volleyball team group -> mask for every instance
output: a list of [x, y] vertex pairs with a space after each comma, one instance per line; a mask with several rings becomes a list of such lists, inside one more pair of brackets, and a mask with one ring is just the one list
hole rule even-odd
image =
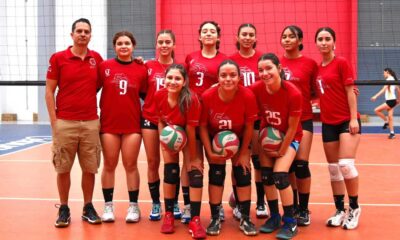
[[[88, 49], [92, 29], [89, 20], [82, 18], [73, 22], [71, 36], [74, 45], [51, 56], [47, 74], [46, 99], [53, 135], [53, 162], [57, 175], [57, 183], [60, 199], [56, 227], [68, 227], [71, 220], [68, 199], [71, 182], [70, 174], [76, 153], [82, 170], [82, 186], [84, 201], [82, 219], [93, 224], [115, 221], [113, 198], [116, 168], [120, 155], [125, 169], [129, 200], [126, 222], [139, 222], [141, 215], [138, 202], [140, 181], [137, 163], [142, 140], [146, 152], [148, 188], [152, 199], [152, 206], [149, 219], [155, 221], [161, 220], [161, 233], [173, 233], [176, 218], [187, 225], [193, 238], [202, 239], [209, 235], [219, 235], [225, 216], [222, 204], [227, 159], [213, 151], [211, 142], [214, 135], [223, 130], [233, 131], [240, 139], [239, 151], [231, 158], [233, 192], [236, 203], [232, 213], [239, 221], [239, 228], [247, 236], [276, 232], [277, 239], [292, 239], [298, 232], [298, 226], [308, 226], [311, 222], [309, 206], [311, 178], [309, 159], [313, 135], [312, 99], [320, 98], [323, 146], [327, 160], [335, 209], [326, 222], [326, 226], [356, 229], [361, 212], [358, 202], [358, 172], [354, 163], [361, 132], [360, 116], [357, 110], [357, 89], [354, 85], [353, 72], [347, 60], [335, 54], [336, 33], [329, 27], [319, 28], [315, 34], [315, 43], [323, 61], [318, 64], [312, 59], [302, 54], [303, 31], [296, 25], [287, 26], [281, 31], [280, 42], [285, 54], [279, 57], [272, 53], [262, 53], [256, 49], [257, 39], [256, 27], [249, 23], [239, 25], [237, 33], [236, 52], [229, 56], [219, 51], [221, 29], [215, 21], [205, 21], [198, 27], [200, 50], [188, 54], [184, 63], [174, 61], [175, 35], [171, 30], [161, 30], [156, 37], [157, 58], [143, 63], [141, 59], [132, 57], [137, 42], [131, 32], [123, 31], [114, 34], [113, 42], [116, 58], [105, 60], [96, 52]], [[186, 130], [187, 143], [181, 154], [172, 152], [160, 145], [159, 133], [167, 125], [179, 125]], [[277, 151], [264, 151], [258, 141], [259, 130], [271, 125], [286, 135]], [[92, 204], [95, 175], [100, 164], [101, 150], [104, 158], [101, 180], [105, 203], [102, 217], [98, 215]], [[257, 227], [250, 221], [252, 169], [257, 193], [256, 218], [266, 218], [265, 223]], [[205, 228], [200, 221], [203, 187], [208, 187], [211, 220]], [[164, 205], [160, 200], [161, 181], [159, 173], [162, 152], [164, 172], [162, 182]], [[97, 114], [96, 93], [102, 88], [100, 103], [100, 121]], [[181, 187], [185, 206], [181, 211], [177, 202]], [[346, 191], [349, 199], [348, 210], [344, 203]], [[282, 204], [283, 214], [279, 210], [278, 193]], [[208, 174], [208, 184], [204, 182], [204, 174]], [[204, 162], [208, 163], [208, 173], [204, 169]]]

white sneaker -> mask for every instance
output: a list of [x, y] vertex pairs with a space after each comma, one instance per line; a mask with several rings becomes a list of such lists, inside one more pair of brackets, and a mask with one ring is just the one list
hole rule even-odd
[[335, 214], [327, 220], [326, 224], [329, 226], [334, 227], [341, 226], [343, 222], [346, 217], [346, 212], [343, 210], [337, 210]]
[[256, 207], [256, 217], [259, 218], [267, 218], [269, 215], [268, 210], [265, 204], [261, 205], [260, 205]]
[[236, 220], [241, 220], [241, 216], [242, 218], [241, 213], [239, 209], [237, 205], [233, 210], [233, 215]]
[[182, 210], [181, 223], [188, 224], [190, 222], [191, 218], [191, 214], [190, 209], [191, 211], [190, 204], [187, 205], [186, 204]]
[[225, 215], [223, 206], [221, 203], [219, 211], [219, 217], [221, 222], [225, 221]]
[[349, 209], [348, 214], [347, 214], [345, 219], [342, 225], [342, 228], [347, 229], [353, 229], [357, 228], [359, 220], [359, 219], [361, 212], [361, 208], [359, 207], [355, 209], [353, 209], [349, 207]]
[[130, 203], [129, 207], [127, 211], [126, 222], [129, 223], [134, 223], [139, 222], [140, 218], [140, 210], [138, 204], [139, 203]]
[[106, 204], [105, 202], [104, 211], [102, 217], [102, 221], [105, 222], [113, 222], [115, 221], [115, 217], [114, 212], [113, 202], [107, 202]]

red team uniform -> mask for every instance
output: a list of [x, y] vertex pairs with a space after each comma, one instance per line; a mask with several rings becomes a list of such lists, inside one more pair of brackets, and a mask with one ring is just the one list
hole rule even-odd
[[[337, 56], [326, 66], [319, 65], [318, 70], [318, 74], [315, 85], [319, 92], [321, 112], [321, 121], [326, 124], [336, 125], [350, 120], [351, 115], [346, 93], [345, 86], [349, 86], [354, 85], [354, 79], [352, 70], [346, 59]], [[356, 118], [360, 118], [359, 112]]]
[[[296, 86], [285, 80], [282, 80], [282, 85], [278, 92], [271, 95], [267, 92], [266, 87], [264, 82], [260, 81], [257, 82], [250, 87], [257, 99], [257, 102], [261, 117], [261, 129], [267, 126], [271, 126], [279, 130], [284, 133], [286, 133], [288, 129], [288, 120], [290, 116], [294, 117], [301, 116], [302, 112], [302, 97], [301, 93]], [[302, 130], [301, 125], [299, 122], [296, 132], [295, 136], [293, 140], [300, 142], [302, 135]]]
[[256, 51], [254, 55], [252, 57], [246, 58], [242, 57], [238, 52], [230, 57], [231, 60], [235, 61], [238, 65], [240, 69], [240, 74], [241, 82], [240, 82], [243, 86], [248, 87], [253, 84], [257, 81], [259, 80], [258, 67], [258, 59], [261, 57], [262, 53], [257, 51]]
[[103, 60], [101, 56], [96, 52], [88, 49], [84, 61], [79, 57], [72, 54], [70, 45], [66, 50], [58, 52], [52, 55], [49, 61], [50, 66], [48, 68], [47, 75], [47, 79], [54, 80], [58, 80], [58, 92], [56, 98], [56, 114], [57, 118], [65, 120], [98, 120], [96, 95], [98, 80], [98, 66]]
[[191, 100], [191, 106], [186, 110], [185, 114], [180, 113], [179, 104], [171, 108], [168, 102], [168, 90], [164, 88], [159, 91], [155, 93], [154, 101], [156, 102], [156, 111], [160, 119], [164, 121], [168, 125], [178, 125], [184, 128], [187, 125], [194, 126], [198, 126], [200, 117], [201, 110], [201, 106], [197, 96], [193, 93]]
[[214, 87], [204, 92], [202, 96], [202, 110], [200, 122], [201, 126], [208, 126], [209, 133], [213, 136], [221, 130], [231, 130], [241, 139], [245, 124], [256, 120], [258, 111], [257, 106], [256, 99], [253, 93], [248, 89], [240, 85], [239, 86], [234, 99], [229, 102], [225, 102], [221, 100], [218, 94], [218, 87]]
[[204, 91], [210, 88], [214, 84], [218, 83], [218, 68], [221, 63], [228, 58], [225, 54], [218, 52], [216, 56], [212, 58], [206, 58], [202, 56], [201, 50], [192, 53], [187, 56], [185, 62], [189, 78], [189, 84], [190, 89], [200, 97]]
[[134, 61], [129, 63], [122, 63], [115, 59], [111, 59], [104, 62], [100, 65], [100, 78], [103, 88], [100, 102], [101, 114], [101, 132], [106, 133], [121, 134], [136, 133], [140, 133], [140, 120], [141, 108], [140, 104], [139, 93], [146, 91], [147, 71], [146, 66], [135, 63]]
[[158, 115], [156, 111], [156, 102], [154, 99], [155, 93], [164, 87], [165, 71], [171, 64], [162, 64], [157, 60], [151, 60], [144, 63], [147, 67], [148, 71], [147, 84], [147, 91], [146, 96], [142, 110], [142, 114], [143, 118], [149, 121], [155, 125], [159, 124], [158, 123]]
[[313, 119], [313, 115], [312, 111], [311, 100], [312, 91], [317, 74], [318, 68], [317, 63], [312, 59], [304, 56], [294, 59], [290, 59], [283, 56], [280, 60], [283, 70], [285, 74], [285, 79], [297, 86], [301, 93], [303, 98], [302, 103], [302, 115], [300, 121], [304, 121]]

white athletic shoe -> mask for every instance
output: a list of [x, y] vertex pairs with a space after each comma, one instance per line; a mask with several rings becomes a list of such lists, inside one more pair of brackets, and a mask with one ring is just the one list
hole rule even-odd
[[268, 210], [265, 204], [264, 205], [260, 205], [256, 207], [256, 217], [259, 218], [267, 218], [269, 215]]
[[105, 202], [104, 210], [103, 214], [101, 218], [103, 222], [114, 222], [115, 220], [114, 209], [113, 202], [107, 202], [106, 204]]
[[188, 224], [190, 222], [191, 218], [191, 214], [190, 209], [191, 211], [190, 204], [187, 205], [186, 204], [182, 210], [181, 223]]
[[233, 210], [233, 215], [236, 220], [241, 220], [242, 216], [240, 211], [237, 205]]
[[359, 220], [359, 219], [361, 212], [361, 208], [359, 207], [355, 209], [349, 208], [348, 214], [347, 214], [345, 219], [342, 225], [342, 228], [347, 229], [353, 229], [357, 228]]
[[343, 210], [337, 210], [333, 216], [328, 219], [326, 223], [328, 225], [326, 226], [336, 227], [341, 226], [346, 217], [346, 212]]
[[130, 203], [129, 207], [127, 211], [126, 222], [129, 223], [134, 223], [139, 222], [140, 218], [140, 210], [138, 204], [139, 203]]

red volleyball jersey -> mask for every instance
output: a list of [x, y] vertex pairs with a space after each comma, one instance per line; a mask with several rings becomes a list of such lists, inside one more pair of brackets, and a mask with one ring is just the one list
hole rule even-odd
[[281, 62], [282, 68], [285, 74], [285, 79], [296, 85], [301, 92], [303, 97], [302, 114], [301, 121], [313, 119], [312, 107], [311, 102], [311, 95], [317, 74], [318, 68], [317, 63], [312, 59], [304, 56], [294, 59], [290, 59], [283, 56], [281, 58]]
[[[326, 66], [319, 65], [318, 69], [318, 73], [315, 84], [319, 94], [320, 99], [321, 117], [321, 121], [327, 124], [336, 125], [350, 120], [351, 116], [345, 86], [349, 86], [354, 85], [354, 79], [352, 70], [347, 60], [342, 57], [336, 57]], [[357, 117], [359, 118], [359, 113], [357, 113]]]
[[185, 62], [189, 78], [190, 89], [200, 97], [203, 92], [209, 88], [214, 84], [218, 82], [218, 78], [217, 74], [219, 65], [228, 58], [225, 54], [218, 52], [216, 56], [212, 58], [206, 58], [202, 56], [201, 50], [192, 53], [187, 56]]
[[147, 71], [146, 67], [142, 64], [138, 64], [134, 61], [130, 63], [122, 63], [114, 59], [110, 59], [100, 64], [100, 78], [102, 87], [102, 92], [100, 102], [100, 106], [101, 112], [100, 116], [101, 126], [101, 132], [106, 133], [120, 134], [135, 133], [140, 133], [140, 121], [141, 109], [139, 93], [146, 91]]
[[255, 97], [251, 90], [239, 85], [235, 97], [229, 102], [225, 102], [221, 100], [218, 94], [218, 87], [211, 88], [205, 91], [202, 96], [202, 109], [200, 125], [209, 127], [208, 128], [209, 133], [213, 136], [221, 130], [231, 130], [240, 138], [243, 134], [244, 128], [246, 123], [254, 122], [257, 118], [258, 109]]
[[194, 126], [198, 126], [201, 112], [201, 106], [197, 95], [192, 93], [191, 102], [191, 106], [186, 110], [184, 114], [180, 113], [179, 104], [171, 108], [168, 102], [168, 90], [165, 88], [156, 92], [155, 95], [156, 107], [159, 118], [168, 125], [178, 125], [184, 128], [187, 125]]
[[164, 88], [165, 73], [166, 69], [171, 65], [169, 64], [162, 64], [157, 60], [152, 60], [145, 62], [148, 70], [147, 85], [148, 86], [146, 96], [142, 110], [142, 116], [151, 122], [156, 125], [158, 124], [158, 115], [156, 111], [156, 103], [154, 99], [154, 96], [157, 91]]
[[58, 90], [56, 98], [56, 116], [61, 119], [68, 120], [91, 120], [98, 119], [97, 112], [97, 102], [96, 97], [98, 81], [98, 66], [103, 60], [101, 56], [96, 52], [88, 49], [87, 53], [83, 60], [79, 57], [72, 54], [70, 45], [66, 50], [55, 53], [50, 57], [47, 73], [47, 78], [49, 81], [54, 80], [58, 80]]
[[[254, 84], [250, 86], [250, 88], [256, 96], [260, 117], [261, 115], [261, 129], [267, 126], [271, 126], [279, 130], [284, 133], [286, 133], [289, 127], [288, 123], [289, 117], [301, 116], [302, 112], [302, 96], [300, 90], [294, 85], [286, 80], [282, 80], [282, 85], [278, 92], [271, 94], [267, 92], [265, 83], [263, 81], [259, 81]], [[302, 131], [301, 124], [299, 121], [294, 139], [295, 140], [300, 141], [302, 136]]]
[[256, 51], [254, 55], [248, 58], [246, 58], [242, 56], [238, 52], [231, 56], [230, 58], [238, 64], [240, 69], [241, 84], [246, 87], [247, 87], [253, 84], [257, 81], [259, 80], [258, 67], [258, 59], [262, 56], [261, 52]]

